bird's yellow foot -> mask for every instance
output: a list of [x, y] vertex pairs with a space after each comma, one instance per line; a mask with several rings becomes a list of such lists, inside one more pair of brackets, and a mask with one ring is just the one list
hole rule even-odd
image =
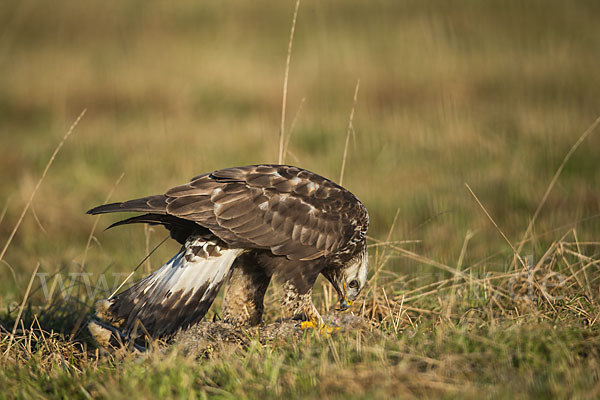
[[312, 321], [304, 321], [302, 322], [301, 323], [301, 330], [305, 330], [309, 328], [318, 328], [319, 333], [324, 336], [328, 337], [335, 331], [337, 331], [341, 329], [339, 327], [331, 326], [326, 325], [328, 324], [323, 323], [318, 325], [318, 326]]
[[329, 335], [335, 331], [341, 330], [340, 329], [340, 327], [333, 326], [329, 326], [325, 324], [324, 325], [320, 327], [320, 333], [325, 336], [328, 337], [329, 337]]
[[301, 329], [304, 330], [310, 328], [315, 328], [315, 324], [311, 321], [302, 321], [301, 324]]

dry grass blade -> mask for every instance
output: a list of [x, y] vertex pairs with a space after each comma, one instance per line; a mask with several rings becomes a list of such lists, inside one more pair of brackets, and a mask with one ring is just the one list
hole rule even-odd
[[[374, 272], [370, 279], [369, 278], [369, 283], [373, 285], [373, 294], [375, 297], [377, 290], [377, 279], [381, 270], [390, 256], [386, 256], [386, 251], [391, 245], [384, 246], [380, 256], [379, 257], [377, 252], [375, 256], [375, 261]], [[397, 209], [393, 220], [387, 235], [385, 242], [390, 243], [391, 239], [399, 214], [400, 209]]]
[[35, 212], [35, 207], [31, 206], [30, 209], [36, 223], [38, 227], [43, 234], [47, 236], [48, 234], [48, 233], [41, 222], [41, 221], [38, 216], [36, 210]]
[[296, 124], [298, 118], [301, 112], [306, 99], [307, 98], [303, 97], [298, 108], [290, 126], [290, 128], [286, 138], [285, 137], [285, 142], [283, 152], [283, 156], [281, 162], [282, 164], [285, 163], [285, 159], [289, 153], [290, 155], [291, 153], [289, 150], [289, 146], [294, 128]]
[[6, 351], [4, 355], [6, 359], [9, 355], [18, 325], [23, 311], [26, 303], [35, 277], [40, 266], [40, 263], [38, 262], [32, 274], [24, 297], [12, 330], [8, 346]]
[[515, 256], [519, 261], [524, 268], [526, 268], [526, 264], [519, 254], [516, 248], [512, 244], [508, 238], [504, 233], [499, 227], [480, 201], [473, 191], [466, 182], [465, 185], [478, 204], [485, 214], [507, 243], [512, 249]]
[[350, 115], [349, 120], [346, 137], [341, 168], [340, 174], [339, 185], [343, 185], [343, 179], [346, 162], [349, 144], [350, 134], [354, 132], [353, 121], [357, 99], [358, 94], [360, 86], [360, 78], [356, 85], [353, 99], [353, 103]]
[[[577, 249], [576, 257], [583, 261], [589, 262], [593, 262], [593, 259], [588, 257], [584, 256], [578, 238], [576, 229], [572, 230], [576, 245]], [[585, 290], [587, 291], [588, 295], [593, 302], [596, 302], [593, 295], [589, 277], [586, 269], [582, 269], [583, 271], [585, 282]]]
[[[387, 261], [392, 255], [386, 255], [386, 251], [389, 246], [384, 246], [380, 256], [378, 258], [376, 252], [375, 261], [374, 273], [368, 281], [368, 283], [373, 285], [369, 290], [371, 291], [373, 297], [372, 300], [372, 306], [371, 313], [372, 317], [375, 313], [376, 303], [377, 290], [378, 286], [378, 277], [380, 272]], [[390, 242], [399, 214], [400, 209], [397, 209], [393, 220], [387, 235], [386, 242]], [[367, 297], [368, 293], [364, 296]]]
[[10, 270], [13, 277], [14, 282], [15, 284], [15, 288], [17, 285], [17, 281], [16, 274], [14, 269], [9, 263], [4, 260], [0, 260], [1, 263], [7, 266], [8, 269]]
[[[385, 242], [390, 243], [392, 235], [395, 229], [395, 225], [396, 225], [400, 210], [399, 207], [396, 211], [386, 238]], [[376, 264], [380, 264], [380, 260], [384, 258], [385, 252], [389, 246], [384, 246], [384, 248], [379, 259], [376, 258]]]
[[470, 241], [474, 234], [471, 230], [468, 230], [465, 236], [457, 262], [456, 269], [457, 273], [455, 274], [454, 281], [455, 284], [452, 289], [446, 312], [446, 318], [449, 319], [456, 300], [456, 288], [458, 283], [458, 279], [459, 275], [458, 274], [461, 270], [469, 241]]
[[383, 247], [391, 245], [409, 244], [413, 244], [422, 243], [422, 240], [404, 240], [392, 241], [388, 242], [380, 241], [368, 235], [367, 234], [367, 239], [375, 241], [375, 243], [368, 244], [366, 248], [372, 248]]
[[287, 92], [289, 73], [291, 58], [293, 42], [298, 11], [300, 3], [300, 0], [297, 0], [293, 16], [287, 55], [285, 72], [284, 75], [284, 80], [282, 101], [281, 122], [280, 130], [279, 151], [278, 162], [280, 165], [283, 161], [284, 154], [285, 134], [285, 120], [287, 101]]
[[568, 161], [577, 149], [585, 140], [600, 124], [600, 117], [598, 117], [579, 138], [567, 153], [556, 171], [541, 200], [524, 234], [518, 249], [519, 253], [530, 235], [534, 224], [549, 195]]
[[3, 208], [2, 212], [0, 214], [0, 225], [4, 219], [5, 216], [8, 208], [9, 200], [10, 199], [7, 199]]
[[[151, 234], [153, 231], [152, 227], [147, 224], [144, 224], [144, 243], [145, 253], [149, 255], [150, 249], [150, 242]], [[147, 258], [145, 265], [146, 274], [149, 275], [151, 272], [152, 267], [150, 258]]]
[[25, 215], [30, 207], [36, 194], [48, 171], [54, 160], [66, 141], [73, 132], [75, 128], [86, 113], [87, 109], [84, 109], [70, 127], [55, 149], [34, 189], [30, 196], [20, 216], [7, 241], [0, 255], [0, 260], [3, 260], [6, 252], [10, 244], [21, 224]]
[[145, 256], [136, 267], [126, 278], [115, 290], [109, 297], [109, 299], [113, 297], [123, 286], [133, 275], [139, 268], [139, 267], [145, 263], [145, 262], [159, 247], [166, 242], [166, 240], [170, 238], [170, 234], [164, 237], [164, 238], [161, 242], [152, 249], [152, 251]]
[[390, 304], [387, 294], [384, 287], [382, 287], [382, 292], [383, 292], [386, 303], [388, 309], [390, 320], [394, 329], [396, 336], [398, 333], [398, 326], [394, 317], [391, 305]]

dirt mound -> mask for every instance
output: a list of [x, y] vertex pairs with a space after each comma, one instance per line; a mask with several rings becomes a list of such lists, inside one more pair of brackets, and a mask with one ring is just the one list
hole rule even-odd
[[321, 327], [314, 326], [312, 323], [293, 320], [282, 320], [254, 327], [238, 327], [222, 322], [211, 322], [203, 321], [179, 333], [173, 338], [172, 342], [178, 345], [185, 353], [200, 354], [213, 348], [217, 345], [219, 346], [232, 344], [245, 346], [255, 339], [264, 344], [292, 337], [299, 338], [306, 332], [317, 332], [322, 335], [335, 335], [343, 332], [370, 329], [371, 325], [367, 319], [350, 314], [332, 314], [324, 316], [325, 326]]
[[[326, 336], [352, 331], [363, 330], [372, 330], [368, 319], [350, 314], [331, 314], [323, 316], [326, 325], [319, 327], [309, 322], [303, 322], [295, 320], [281, 320], [253, 327], [239, 327], [220, 321], [202, 321], [185, 330], [180, 331], [171, 339], [167, 342], [160, 342], [167, 345], [177, 345], [184, 353], [200, 355], [217, 347], [230, 346], [245, 346], [254, 341], [258, 341], [263, 344], [291, 338], [301, 338], [304, 333], [313, 332]], [[133, 350], [145, 351], [145, 347], [140, 343], [128, 343], [118, 329], [105, 323], [95, 320], [88, 323], [88, 328], [100, 347], [109, 350], [121, 349], [127, 347]]]

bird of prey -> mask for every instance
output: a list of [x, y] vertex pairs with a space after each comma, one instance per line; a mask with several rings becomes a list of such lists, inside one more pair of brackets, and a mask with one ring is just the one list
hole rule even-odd
[[213, 302], [222, 284], [229, 278], [223, 306], [224, 320], [235, 325], [258, 325], [262, 320], [264, 294], [274, 273], [282, 278], [284, 292], [282, 306], [285, 317], [307, 320], [319, 325], [323, 322], [311, 299], [312, 288], [319, 274], [323, 274], [338, 292], [340, 311], [349, 308], [367, 282], [368, 256], [365, 239], [369, 221], [367, 209], [352, 193], [328, 179], [301, 168], [285, 165], [262, 164], [222, 169], [194, 177], [189, 183], [175, 187], [163, 194], [91, 208], [87, 213], [137, 212], [142, 214], [115, 223], [109, 227], [134, 223], [159, 224], [169, 229], [171, 237], [182, 245], [181, 249], [163, 266], [128, 289], [97, 304], [97, 316], [121, 330], [123, 335], [131, 339], [145, 335], [155, 338], [167, 338], [202, 319]]

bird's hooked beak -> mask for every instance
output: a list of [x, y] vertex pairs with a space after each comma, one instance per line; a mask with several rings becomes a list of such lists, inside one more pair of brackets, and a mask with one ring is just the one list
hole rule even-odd
[[353, 300], [349, 300], [347, 296], [347, 289], [345, 281], [343, 284], [343, 297], [341, 292], [340, 294], [340, 305], [338, 309], [336, 310], [340, 311], [344, 311], [350, 308], [350, 307], [353, 303]]
[[333, 274], [329, 271], [322, 273], [329, 281], [333, 286], [337, 293], [339, 301], [339, 307], [335, 310], [340, 311], [344, 311], [350, 308], [354, 301], [348, 297], [348, 290], [346, 281], [346, 277]]

